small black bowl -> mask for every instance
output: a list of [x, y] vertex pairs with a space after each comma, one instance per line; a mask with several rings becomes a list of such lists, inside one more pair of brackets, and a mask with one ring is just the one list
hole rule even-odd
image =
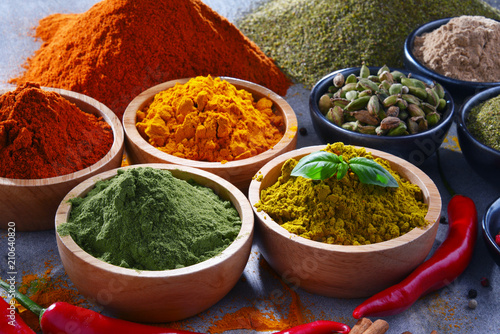
[[461, 105], [467, 98], [485, 89], [499, 85], [500, 85], [500, 82], [480, 82], [466, 81], [450, 78], [436, 72], [428, 68], [423, 64], [414, 56], [413, 49], [414, 42], [416, 37], [433, 31], [449, 22], [451, 18], [445, 18], [429, 22], [419, 27], [410, 33], [407, 37], [404, 44], [404, 56], [403, 61], [405, 69], [406, 69], [416, 74], [419, 74], [438, 82], [448, 90], [452, 96], [457, 107]]
[[[445, 87], [445, 98], [449, 104], [444, 112], [440, 121], [436, 126], [426, 131], [420, 133], [402, 136], [393, 137], [364, 134], [344, 129], [332, 123], [323, 115], [319, 109], [318, 104], [320, 97], [326, 93], [334, 78], [337, 73], [341, 73], [346, 77], [351, 74], [359, 75], [360, 68], [347, 68], [341, 70], [335, 71], [327, 75], [318, 81], [312, 89], [309, 99], [309, 106], [311, 118], [316, 131], [325, 143], [342, 142], [347, 145], [363, 146], [372, 148], [387, 152], [402, 158], [417, 166], [419, 166], [439, 148], [447, 134], [453, 121], [454, 113], [454, 103], [452, 98]], [[433, 84], [432, 80], [419, 75], [415, 75], [411, 72], [412, 77], [420, 80], [428, 84]], [[370, 73], [375, 74], [381, 67], [369, 67]], [[390, 68], [391, 71], [397, 70], [407, 75], [411, 73], [406, 70]]]
[[500, 231], [500, 197], [498, 199], [492, 202], [487, 208], [484, 215], [481, 226], [482, 230], [482, 234], [488, 249], [493, 258], [499, 267], [500, 265], [500, 246], [495, 243], [495, 237]]
[[473, 137], [467, 128], [466, 123], [470, 110], [474, 107], [487, 100], [500, 95], [500, 83], [499, 85], [480, 92], [467, 100], [461, 107], [457, 115], [457, 132], [460, 148], [467, 162], [477, 174], [484, 178], [487, 182], [500, 188], [500, 151], [494, 149], [483, 144]]

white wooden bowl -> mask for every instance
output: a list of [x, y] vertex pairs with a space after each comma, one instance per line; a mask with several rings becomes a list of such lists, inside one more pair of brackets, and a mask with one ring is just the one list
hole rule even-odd
[[438, 228], [441, 211], [441, 198], [437, 188], [431, 179], [419, 169], [405, 160], [384, 152], [372, 149], [365, 149], [375, 157], [379, 157], [389, 161], [391, 168], [412, 183], [417, 185], [422, 189], [424, 201], [428, 206], [428, 212], [425, 218], [430, 224], [423, 228], [416, 228], [395, 239], [369, 245], [335, 245], [309, 240], [288, 232], [263, 211], [258, 212], [254, 206], [260, 200], [260, 191], [275, 183], [281, 174], [281, 168], [284, 162], [292, 157], [298, 160], [303, 156], [325, 148], [325, 145], [307, 147], [286, 153], [266, 164], [257, 174], [260, 178], [253, 178], [249, 188], [249, 198], [257, 218], [257, 225], [259, 248], [267, 262], [286, 281], [311, 293], [338, 298], [360, 298], [370, 296], [394, 284], [402, 279], [424, 260], [432, 248]]
[[[56, 232], [58, 249], [65, 271], [77, 289], [85, 296], [103, 306], [107, 312], [124, 319], [141, 322], [167, 322], [180, 320], [194, 315], [210, 307], [220, 300], [234, 287], [241, 275], [249, 258], [253, 236], [254, 216], [248, 200], [242, 192], [225, 180], [211, 173], [190, 167], [167, 164], [143, 164], [124, 167], [124, 169], [142, 166], [170, 170], [172, 175], [180, 179], [191, 179], [199, 184], [212, 188], [221, 198], [231, 201], [241, 217], [242, 227], [234, 242], [219, 255], [197, 264], [178, 269], [155, 271], [142, 271], [124, 268], [104, 262], [92, 256], [79, 247], [69, 235], [62, 237]], [[67, 200], [74, 197], [83, 196], [94, 187], [96, 181], [110, 178], [116, 175], [117, 170], [112, 170], [93, 177], [83, 182], [69, 192], [59, 207], [55, 219], [56, 228], [67, 220], [71, 207]]]
[[219, 77], [233, 85], [238, 89], [243, 89], [251, 93], [256, 101], [265, 96], [273, 102], [273, 109], [277, 114], [281, 114], [284, 120], [285, 128], [284, 136], [274, 147], [256, 156], [245, 159], [230, 161], [226, 163], [199, 161], [181, 158], [172, 155], [161, 151], [147, 142], [139, 133], [136, 127], [136, 112], [150, 103], [156, 94], [172, 87], [177, 83], [183, 84], [190, 80], [190, 77], [166, 82], [155, 86], [146, 90], [133, 99], [124, 112], [123, 122], [126, 138], [125, 142], [127, 154], [132, 164], [151, 163], [168, 163], [196, 167], [215, 174], [229, 181], [246, 193], [252, 177], [264, 164], [280, 154], [287, 152], [296, 148], [297, 138], [297, 118], [292, 108], [283, 98], [270, 90], [257, 84], [242, 80], [228, 77]]
[[[91, 176], [120, 166], [122, 161], [124, 145], [124, 132], [120, 121], [112, 111], [103, 104], [90, 97], [74, 92], [61, 89], [41, 87], [45, 90], [57, 92], [69, 101], [73, 103], [83, 111], [103, 118], [112, 128], [114, 140], [111, 148], [105, 156], [93, 165], [73, 173], [55, 177], [42, 179], [24, 179], [0, 178], [0, 228], [5, 229], [9, 226], [14, 226], [19, 231], [27, 231], [46, 230], [54, 228], [54, 219], [57, 208], [68, 191], [87, 178]], [[7, 92], [3, 90], [0, 94]]]

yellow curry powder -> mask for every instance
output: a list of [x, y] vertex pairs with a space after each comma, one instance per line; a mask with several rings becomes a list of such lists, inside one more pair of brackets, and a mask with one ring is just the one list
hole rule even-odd
[[137, 128], [140, 134], [152, 145], [162, 151], [175, 156], [193, 160], [215, 162], [223, 162], [242, 159], [254, 156], [271, 148], [283, 137], [283, 116], [274, 114], [272, 109], [273, 103], [269, 98], [264, 97], [255, 102], [251, 93], [242, 89], [238, 90], [234, 85], [217, 77], [216, 78], [199, 76], [191, 79], [185, 84], [178, 83], [173, 87], [157, 94], [151, 104], [142, 110], [137, 111]]
[[[330, 244], [351, 245], [360, 245], [381, 242], [400, 236], [415, 228], [427, 225], [425, 218], [427, 206], [422, 200], [422, 192], [418, 186], [410, 183], [390, 168], [389, 162], [376, 157], [374, 160], [386, 168], [398, 182], [399, 188], [388, 188], [360, 183], [358, 177], [353, 173], [348, 172], [346, 176], [339, 180], [334, 177], [321, 181], [289, 176], [298, 161], [294, 159], [287, 160], [282, 167], [282, 173], [277, 182], [262, 191], [260, 201], [254, 206], [259, 210], [266, 212], [273, 220], [290, 232], [305, 238]], [[358, 156], [374, 159], [364, 148], [358, 148], [340, 143], [327, 146], [325, 150], [340, 155], [346, 160]]]

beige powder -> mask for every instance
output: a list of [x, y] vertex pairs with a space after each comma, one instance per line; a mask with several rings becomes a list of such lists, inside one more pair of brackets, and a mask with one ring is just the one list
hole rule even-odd
[[480, 16], [461, 16], [453, 18], [446, 24], [431, 32], [415, 38], [413, 51], [417, 59], [427, 67], [445, 76], [465, 81], [488, 82], [500, 82], [500, 22]]

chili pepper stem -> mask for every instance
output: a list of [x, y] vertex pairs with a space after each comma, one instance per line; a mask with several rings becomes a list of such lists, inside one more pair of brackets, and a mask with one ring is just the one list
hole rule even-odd
[[[16, 289], [14, 291], [14, 296], [17, 301], [24, 307], [35, 314], [39, 317], [40, 317], [45, 309], [36, 303], [26, 296], [21, 293]], [[0, 280], [0, 287], [4, 289], [7, 292], [12, 292], [12, 288], [9, 284], [2, 280]]]

